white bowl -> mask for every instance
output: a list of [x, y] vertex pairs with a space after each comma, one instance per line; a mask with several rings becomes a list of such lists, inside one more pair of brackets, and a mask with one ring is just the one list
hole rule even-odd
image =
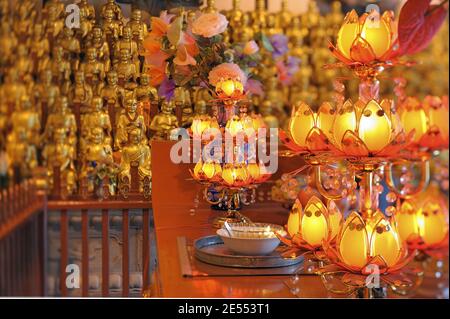
[[219, 235], [223, 241], [225, 246], [232, 251], [240, 255], [247, 256], [260, 256], [267, 255], [273, 252], [279, 245], [280, 241], [277, 237], [255, 238], [230, 237], [225, 229], [220, 229], [216, 231], [218, 236]]

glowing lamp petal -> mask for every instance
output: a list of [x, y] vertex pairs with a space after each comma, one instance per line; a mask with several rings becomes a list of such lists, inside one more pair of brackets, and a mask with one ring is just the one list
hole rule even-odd
[[354, 212], [347, 219], [343, 227], [337, 243], [340, 254], [343, 262], [349, 266], [362, 268], [367, 264], [369, 252], [369, 239], [364, 222], [358, 214]]
[[429, 245], [440, 243], [446, 236], [448, 232], [448, 224], [445, 216], [440, 205], [436, 203], [430, 201], [425, 204], [422, 211], [423, 221], [421, 229], [421, 236], [425, 243]]
[[288, 234], [292, 237], [298, 233], [299, 232], [300, 224], [300, 220], [302, 208], [301, 204], [299, 200], [296, 200], [290, 213], [288, 218], [287, 227]]
[[381, 19], [379, 13], [374, 10], [369, 15], [365, 20], [364, 24], [361, 30], [361, 37], [365, 39], [368, 43], [372, 49], [375, 54], [376, 58], [380, 58], [382, 56], [390, 49], [391, 45], [391, 29], [389, 23], [385, 19]]
[[321, 246], [323, 240], [327, 240], [329, 235], [328, 223], [326, 217], [327, 212], [324, 204], [315, 196], [310, 199], [305, 207], [304, 213], [301, 219], [301, 230], [300, 232], [303, 240], [313, 247]]
[[391, 140], [391, 135], [392, 133], [390, 121], [386, 114], [379, 104], [372, 99], [367, 105], [363, 111], [361, 119], [360, 119], [358, 132], [360, 138], [364, 143], [370, 152], [377, 152], [381, 150], [389, 144]]
[[346, 15], [344, 23], [341, 27], [338, 33], [337, 40], [337, 48], [345, 57], [350, 59], [350, 48], [352, 47], [353, 43], [357, 36], [360, 28], [358, 15], [354, 9]]
[[294, 116], [291, 118], [289, 126], [290, 132], [293, 139], [296, 144], [302, 147], [306, 147], [306, 141], [308, 134], [315, 124], [314, 114], [310, 108], [307, 104], [301, 102]]
[[401, 250], [402, 246], [400, 237], [394, 226], [384, 219], [380, 219], [372, 231], [370, 242], [371, 242], [371, 256], [381, 256], [386, 263], [387, 266], [390, 267], [396, 265], [399, 260]]

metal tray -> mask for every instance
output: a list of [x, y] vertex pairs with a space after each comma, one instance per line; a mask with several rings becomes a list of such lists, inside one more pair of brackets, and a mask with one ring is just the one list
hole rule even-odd
[[199, 238], [194, 241], [194, 254], [196, 258], [203, 262], [215, 265], [230, 267], [251, 268], [272, 268], [289, 266], [301, 263], [304, 259], [302, 255], [289, 259], [281, 257], [282, 246], [279, 246], [274, 252], [269, 255], [263, 256], [244, 256], [235, 254], [226, 248], [221, 238], [216, 235]]

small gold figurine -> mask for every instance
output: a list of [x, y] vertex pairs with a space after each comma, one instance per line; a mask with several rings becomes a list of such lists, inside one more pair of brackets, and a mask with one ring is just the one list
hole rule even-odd
[[47, 17], [53, 13], [50, 12], [55, 12], [55, 16], [58, 18], [62, 18], [64, 14], [65, 8], [64, 4], [59, 0], [50, 0], [45, 2], [43, 9], [43, 16], [49, 18]]
[[68, 27], [64, 27], [62, 34], [58, 37], [57, 41], [57, 45], [61, 46], [64, 50], [64, 55], [65, 59], [69, 60], [71, 64], [72, 70], [74, 71], [78, 70], [79, 62], [79, 55], [81, 51], [80, 43], [78, 39], [74, 35], [74, 30]]
[[132, 96], [125, 97], [124, 105], [125, 103], [125, 110], [120, 114], [118, 118], [115, 139], [115, 149], [121, 150], [126, 144], [128, 140], [128, 131], [133, 127], [139, 129], [141, 133], [141, 139], [143, 143], [147, 143], [145, 121], [143, 115], [139, 114], [137, 109], [138, 107], [136, 99]]
[[3, 92], [3, 96], [4, 102], [8, 108], [8, 114], [12, 113], [15, 108], [17, 101], [19, 101], [21, 97], [27, 94], [27, 89], [24, 83], [19, 81], [19, 77], [18, 70], [14, 67], [9, 69], [3, 84], [0, 88]]
[[150, 126], [150, 111], [152, 103], [158, 103], [159, 97], [156, 89], [150, 83], [150, 75], [146, 73], [142, 73], [140, 79], [140, 84], [135, 90], [135, 94], [138, 102], [142, 105], [144, 118], [145, 120], [146, 126]]
[[11, 65], [14, 59], [14, 52], [18, 44], [18, 40], [14, 33], [11, 30], [10, 24], [6, 21], [1, 21], [0, 34], [0, 72], [5, 73], [6, 67]]
[[[71, 72], [71, 68], [70, 61], [66, 59], [64, 53], [64, 49], [60, 46], [54, 46], [52, 52], [52, 58], [49, 66], [52, 78], [54, 83], [61, 85], [61, 92], [68, 95], [71, 84], [70, 78]], [[46, 70], [43, 71], [46, 72]]]
[[107, 70], [104, 69], [104, 64], [97, 59], [97, 51], [93, 46], [87, 49], [85, 61], [81, 64], [80, 69], [84, 74], [87, 82], [89, 84], [94, 88], [97, 88], [95, 91], [98, 92], [98, 84], [103, 84], [103, 83]]
[[134, 89], [136, 86], [136, 81], [139, 75], [139, 71], [136, 67], [136, 64], [132, 62], [132, 58], [130, 52], [124, 48], [120, 50], [120, 59], [118, 63], [114, 66], [114, 70], [117, 72], [120, 85], [128, 89]]
[[293, 17], [292, 13], [289, 11], [288, 6], [288, 1], [286, 0], [281, 0], [281, 9], [278, 13], [278, 26], [284, 30], [285, 33], [288, 29], [289, 29], [291, 21]]
[[265, 6], [265, 0], [256, 0], [255, 5], [255, 9], [252, 13], [252, 25], [255, 32], [263, 31], [264, 30], [266, 26], [266, 22], [267, 14]]
[[94, 191], [94, 177], [97, 167], [107, 167], [113, 164], [113, 154], [112, 149], [109, 143], [105, 137], [104, 132], [101, 128], [97, 127], [90, 127], [88, 138], [85, 148], [82, 154], [83, 155], [80, 175], [80, 179], [87, 178], [88, 184], [88, 191], [90, 192]]
[[26, 139], [28, 143], [36, 146], [39, 142], [39, 137], [41, 126], [40, 117], [38, 112], [33, 109], [33, 104], [28, 95], [21, 96], [21, 98], [18, 110], [14, 111], [11, 116], [11, 120], [13, 132], [17, 135], [19, 129], [25, 129], [26, 135], [27, 133]]
[[137, 9], [133, 9], [132, 11], [131, 18], [127, 25], [131, 30], [133, 39], [138, 45], [139, 52], [142, 52], [143, 48], [143, 46], [142, 48], [143, 42], [146, 37], [148, 33], [148, 29], [147, 25], [142, 19], [142, 14], [141, 10]]
[[81, 128], [80, 149], [80, 153], [83, 154], [85, 149], [86, 144], [89, 138], [88, 136], [92, 128], [98, 128], [102, 130], [103, 134], [103, 139], [105, 144], [111, 145], [112, 140], [111, 135], [112, 128], [110, 119], [108, 113], [104, 111], [103, 106], [103, 101], [101, 97], [93, 97], [91, 104], [91, 108], [88, 113], [83, 115], [81, 118]]
[[60, 96], [56, 104], [54, 112], [50, 113], [46, 123], [44, 132], [41, 138], [41, 144], [46, 144], [51, 143], [54, 136], [56, 130], [61, 129], [65, 132], [65, 137], [64, 139], [73, 150], [75, 152], [77, 141], [77, 126], [75, 116], [69, 108], [68, 99], [66, 96]]
[[116, 71], [112, 70], [107, 74], [107, 85], [104, 86], [101, 91], [101, 96], [106, 103], [110, 115], [113, 128], [115, 129], [117, 121], [123, 109], [121, 105], [120, 100], [124, 95], [124, 89], [118, 85], [118, 76]]
[[131, 180], [130, 168], [133, 164], [138, 166], [138, 172], [140, 180], [140, 191], [143, 191], [143, 182], [144, 178], [151, 178], [151, 155], [150, 148], [147, 144], [143, 142], [144, 137], [140, 128], [130, 127], [127, 133], [127, 144], [123, 147], [119, 171], [119, 185], [124, 182], [125, 179]]
[[71, 103], [79, 105], [80, 109], [80, 113], [83, 114], [87, 112], [93, 96], [93, 89], [89, 84], [85, 82], [85, 76], [83, 71], [78, 71], [75, 75], [75, 83], [72, 88], [70, 96]]
[[108, 11], [112, 12], [112, 18], [122, 24], [124, 20], [121, 7], [116, 3], [115, 4], [115, 0], [107, 0], [107, 1], [101, 8], [101, 13], [102, 17], [109, 16], [109, 15]]
[[61, 183], [65, 187], [64, 191], [71, 194], [76, 190], [76, 175], [74, 161], [75, 157], [75, 153], [73, 148], [70, 144], [64, 128], [57, 128], [53, 133], [50, 142], [45, 145], [42, 155], [43, 155], [44, 164], [47, 168], [48, 186], [49, 184], [50, 190], [53, 186], [54, 167], [59, 167]]
[[277, 117], [272, 114], [272, 102], [268, 100], [265, 100], [260, 107], [260, 112], [263, 118], [264, 123], [266, 124], [267, 128], [279, 128], [279, 122]]
[[113, 43], [118, 39], [122, 32], [122, 25], [121, 20], [117, 20], [115, 17], [114, 11], [110, 8], [106, 8], [105, 10], [102, 10], [102, 27], [103, 33], [104, 33], [110, 48], [110, 52], [113, 47]]
[[44, 30], [42, 24], [38, 23], [39, 24], [35, 24], [33, 31], [33, 35], [28, 41], [27, 45], [30, 49], [30, 53], [32, 58], [33, 68], [33, 72], [39, 74], [43, 70], [48, 67], [50, 60], [49, 56], [50, 50], [50, 45], [48, 39], [44, 35]]
[[130, 26], [125, 26], [123, 29], [121, 38], [115, 42], [113, 60], [113, 65], [117, 65], [120, 60], [122, 50], [127, 50], [131, 56], [131, 61], [135, 64], [135, 68], [139, 73], [140, 66], [138, 46], [137, 42], [133, 40], [132, 35], [132, 31]]
[[283, 33], [283, 29], [280, 27], [278, 27], [278, 22], [277, 17], [275, 14], [271, 13], [266, 15], [266, 24], [264, 29], [264, 33], [269, 37], [276, 34], [280, 34]]
[[103, 33], [103, 31], [100, 27], [96, 26], [92, 30], [90, 34], [89, 39], [86, 44], [87, 49], [88, 48], [92, 47], [96, 49], [97, 55], [98, 60], [104, 64], [104, 70], [110, 70], [110, 51], [108, 43]]
[[174, 102], [163, 99], [161, 107], [161, 112], [154, 117], [151, 123], [149, 128], [153, 133], [153, 139], [161, 140], [165, 140], [169, 138], [171, 130], [179, 127], [178, 121], [176, 117], [173, 113], [173, 110], [175, 106]]
[[206, 0], [206, 5], [201, 11], [205, 13], [215, 13], [217, 12], [217, 8], [215, 6], [215, 0]]
[[13, 177], [14, 171], [14, 166], [19, 168], [21, 177], [24, 178], [31, 177], [32, 171], [37, 165], [37, 153], [35, 145], [29, 143], [28, 138], [28, 134], [25, 127], [17, 127], [8, 135], [7, 139], [6, 148], [6, 152], [8, 156], [9, 160], [11, 164], [9, 170], [9, 175]]
[[45, 21], [44, 19], [45, 25], [45, 34], [49, 41], [51, 46], [52, 46], [54, 42], [59, 36], [64, 27], [64, 20], [59, 16], [57, 7], [51, 6], [49, 8], [48, 6], [47, 17]]
[[52, 83], [52, 74], [51, 70], [47, 69], [41, 72], [40, 81], [36, 86], [34, 93], [35, 101], [39, 101], [42, 113], [50, 113], [54, 111], [54, 106], [57, 99], [60, 94], [60, 90], [58, 86]]

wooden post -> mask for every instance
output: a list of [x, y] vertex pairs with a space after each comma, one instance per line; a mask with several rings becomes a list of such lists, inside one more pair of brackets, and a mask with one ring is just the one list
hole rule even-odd
[[61, 175], [60, 166], [56, 165], [54, 166], [53, 167], [53, 186], [52, 193], [51, 193], [53, 198], [60, 198], [61, 196]]
[[130, 193], [135, 194], [139, 193], [140, 189], [140, 185], [139, 168], [139, 163], [135, 161], [134, 161], [130, 163], [130, 175], [131, 179], [130, 184]]

